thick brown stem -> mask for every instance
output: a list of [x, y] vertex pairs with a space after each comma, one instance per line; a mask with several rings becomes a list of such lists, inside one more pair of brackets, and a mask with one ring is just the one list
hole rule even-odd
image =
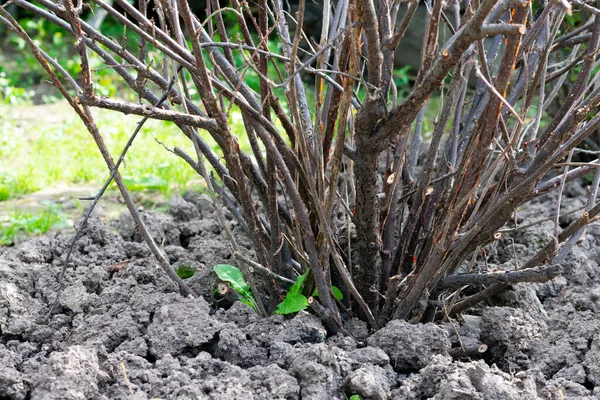
[[377, 292], [381, 270], [380, 241], [378, 229], [379, 218], [378, 211], [378, 182], [377, 184], [379, 162], [377, 153], [370, 152], [366, 147], [363, 139], [357, 132], [357, 158], [354, 163], [354, 173], [357, 178], [356, 191], [356, 201], [357, 207], [355, 211], [357, 220], [360, 225], [357, 230], [358, 267], [354, 268], [354, 279], [358, 289], [363, 295], [366, 302], [374, 314], [377, 314], [379, 299]]

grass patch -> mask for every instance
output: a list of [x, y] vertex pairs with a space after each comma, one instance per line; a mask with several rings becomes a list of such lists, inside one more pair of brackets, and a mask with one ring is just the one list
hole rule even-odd
[[11, 212], [0, 220], [0, 246], [12, 245], [31, 236], [38, 235], [42, 235], [53, 228], [67, 227], [70, 223], [62, 214], [59, 206], [47, 202], [39, 213], [24, 212], [17, 209]]
[[[50, 106], [17, 106], [0, 108], [5, 117], [0, 118], [0, 159], [4, 160], [0, 167], [0, 201], [23, 195], [60, 184], [101, 186], [110, 174], [91, 136], [65, 103], [61, 102]], [[182, 160], [164, 149], [157, 140], [169, 147], [179, 146], [194, 155], [189, 141], [173, 124], [160, 121], [148, 121], [136, 139], [120, 170], [125, 181], [132, 191], [156, 190], [169, 197], [173, 192], [188, 189], [200, 189], [203, 185], [201, 178]], [[112, 155], [116, 159], [135, 128], [140, 117], [123, 115], [100, 110], [95, 112], [99, 128]]]

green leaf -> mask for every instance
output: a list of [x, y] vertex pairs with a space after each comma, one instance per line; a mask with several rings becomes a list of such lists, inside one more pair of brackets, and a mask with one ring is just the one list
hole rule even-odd
[[[331, 289], [335, 298], [340, 301], [343, 299], [343, 295], [340, 289], [335, 286], [332, 286]], [[316, 288], [315, 288], [312, 295], [314, 297], [318, 297], [318, 292]]]
[[176, 266], [175, 271], [180, 278], [182, 279], [186, 279], [191, 277], [195, 275], [196, 270], [193, 266], [189, 265], [181, 265], [177, 267]]
[[340, 301], [343, 299], [343, 295], [339, 288], [335, 286], [331, 286], [332, 292], [335, 298]]
[[308, 302], [306, 297], [301, 294], [288, 292], [284, 301], [278, 305], [277, 311], [274, 313], [283, 315], [298, 312], [304, 310], [308, 306]]
[[356, 394], [355, 394], [351, 396], [349, 400], [361, 400], [360, 396]]
[[233, 289], [238, 293], [249, 292], [250, 288], [244, 279], [242, 272], [236, 267], [231, 265], [225, 264], [218, 264], [213, 267], [213, 269], [219, 278], [220, 279], [231, 284]]
[[297, 277], [296, 281], [290, 288], [283, 302], [280, 303], [275, 314], [280, 314], [282, 315], [294, 313], [303, 310], [308, 306], [308, 302], [307, 298], [303, 295], [301, 293], [305, 280], [309, 273], [308, 271], [302, 275]]
[[213, 268], [218, 277], [223, 281], [228, 282], [235, 291], [241, 296], [240, 301], [256, 310], [255, 300], [246, 281], [245, 282], [242, 272], [237, 267], [226, 264], [216, 264]]
[[239, 300], [241, 302], [244, 304], [248, 305], [248, 306], [256, 311], [256, 307], [254, 303], [250, 300], [243, 297], [240, 297]]
[[303, 287], [304, 282], [309, 273], [309, 271], [306, 272], [306, 273], [302, 275], [297, 277], [296, 281], [290, 288], [288, 292], [288, 294], [299, 294], [301, 291]]

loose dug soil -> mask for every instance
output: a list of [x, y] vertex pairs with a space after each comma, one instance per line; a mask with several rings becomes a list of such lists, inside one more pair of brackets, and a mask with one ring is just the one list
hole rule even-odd
[[[353, 318], [344, 323], [351, 336], [328, 336], [319, 319], [304, 311], [289, 319], [278, 315], [261, 320], [250, 308], [229, 298], [213, 299], [216, 276], [210, 271], [213, 264], [227, 262], [231, 257], [210, 207], [191, 198], [174, 197], [169, 214], [142, 212], [152, 234], [175, 266], [193, 266], [197, 271], [188, 283], [201, 297], [184, 299], [154, 260], [126, 214], [109, 224], [94, 218], [82, 239], [77, 243], [55, 314], [45, 324], [43, 320], [58, 291], [61, 264], [72, 235], [64, 233], [29, 240], [13, 248], [0, 248], [0, 399], [309, 399], [346, 399], [353, 395], [373, 399], [600, 399], [600, 272], [598, 268], [599, 226], [588, 227], [585, 239], [563, 263], [563, 275], [546, 284], [521, 284], [450, 324], [416, 324], [394, 320], [378, 332], [369, 333], [365, 324]], [[487, 249], [488, 269], [514, 269], [547, 242], [552, 222], [506, 236]], [[520, 210], [517, 221], [524, 224], [553, 213], [551, 197]], [[478, 357], [460, 357], [460, 342], [466, 349], [484, 343], [489, 350]], [[580, 206], [583, 200], [575, 197], [564, 199], [567, 210]], [[580, 186], [567, 189], [566, 197], [585, 193]], [[244, 246], [240, 228], [230, 219], [231, 228]], [[578, 214], [560, 219], [563, 226]]]

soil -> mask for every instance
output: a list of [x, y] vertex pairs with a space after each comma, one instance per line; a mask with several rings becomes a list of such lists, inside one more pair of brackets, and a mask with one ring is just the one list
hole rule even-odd
[[[14, 247], [0, 248], [0, 399], [349, 399], [353, 394], [365, 399], [600, 399], [600, 271], [598, 267], [599, 225], [588, 227], [585, 239], [562, 264], [564, 274], [545, 284], [520, 284], [450, 323], [421, 324], [393, 321], [377, 332], [369, 332], [365, 323], [353, 318], [344, 322], [348, 335], [329, 335], [318, 318], [304, 311], [292, 317], [272, 316], [261, 320], [249, 307], [231, 298], [215, 298], [216, 277], [211, 269], [214, 264], [230, 262], [231, 256], [211, 207], [192, 195], [173, 198], [168, 212], [142, 211], [155, 241], [162, 244], [172, 264], [191, 266], [197, 271], [187, 282], [201, 297], [184, 299], [154, 260], [126, 213], [109, 222], [94, 217], [76, 247], [66, 273], [63, 291], [54, 314], [45, 322], [49, 306], [57, 297], [62, 261], [74, 232], [61, 232], [28, 240]], [[552, 222], [507, 235], [487, 249], [487, 269], [507, 270], [522, 264], [547, 242]], [[518, 213], [516, 220], [522, 225], [554, 213], [553, 198], [547, 197], [529, 205]], [[586, 190], [576, 185], [566, 191], [563, 205], [566, 210], [582, 206]], [[231, 218], [228, 222], [242, 245], [252, 254], [240, 229]], [[563, 226], [579, 214], [573, 214], [560, 220]], [[488, 347], [484, 353], [461, 350]]]

